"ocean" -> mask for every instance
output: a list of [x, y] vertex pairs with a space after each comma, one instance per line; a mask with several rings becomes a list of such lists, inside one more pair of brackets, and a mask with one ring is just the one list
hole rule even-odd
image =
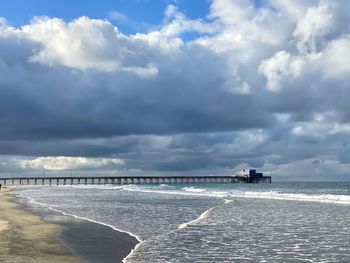
[[182, 185], [80, 185], [17, 189], [16, 194], [29, 200], [29, 202], [39, 204], [57, 212], [110, 226], [114, 229], [135, 236], [140, 242], [124, 261], [128, 263], [137, 262], [292, 262], [350, 262], [350, 183], [274, 183], [270, 184], [204, 184]]

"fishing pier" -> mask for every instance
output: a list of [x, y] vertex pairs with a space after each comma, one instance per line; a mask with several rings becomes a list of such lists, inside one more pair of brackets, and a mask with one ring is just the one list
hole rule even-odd
[[23, 176], [21, 177], [0, 177], [0, 183], [3, 185], [72, 185], [94, 185], [109, 184], [114, 185], [137, 184], [202, 184], [206, 183], [215, 184], [224, 184], [247, 183], [271, 183], [271, 176], [264, 176], [259, 178], [255, 178], [244, 176], [162, 176], [97, 176], [54, 176], [27, 177]]

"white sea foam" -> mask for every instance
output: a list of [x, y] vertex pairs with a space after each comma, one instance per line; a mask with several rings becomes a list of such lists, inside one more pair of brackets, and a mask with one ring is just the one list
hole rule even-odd
[[87, 185], [82, 184], [80, 185], [59, 185], [55, 187], [64, 188], [70, 188], [87, 189], [93, 189], [110, 190], [121, 190], [125, 187], [122, 185], [111, 185], [113, 184], [107, 185], [100, 185], [94, 184], [96, 185], [91, 185], [87, 184]]
[[[78, 186], [72, 186], [80, 188], [94, 187], [100, 189], [117, 189], [125, 191], [132, 191], [146, 193], [150, 193], [180, 195], [184, 195], [222, 198], [229, 199], [226, 197], [245, 198], [272, 199], [273, 200], [283, 200], [298, 201], [315, 202], [330, 203], [346, 205], [350, 205], [350, 195], [330, 194], [325, 193], [323, 194], [290, 193], [283, 193], [275, 191], [257, 191], [237, 190], [215, 191], [208, 189], [199, 188], [191, 187], [185, 187], [181, 189], [177, 190], [173, 188], [162, 187], [152, 188], [136, 185], [120, 185], [116, 186], [110, 185], [99, 185], [91, 186], [82, 185]], [[71, 186], [63, 186], [66, 187], [73, 187]]]
[[122, 190], [127, 191], [132, 191], [146, 193], [153, 193], [171, 195], [180, 195], [199, 196], [208, 196], [217, 197], [219, 196], [211, 195], [208, 193], [189, 192], [188, 192], [181, 190], [165, 190], [146, 188], [125, 188]]
[[128, 189], [124, 189], [124, 190], [144, 192], [145, 193], [174, 194], [182, 195], [203, 196], [221, 198], [229, 199], [226, 197], [245, 198], [253, 198], [266, 199], [281, 200], [300, 201], [315, 202], [330, 203], [346, 205], [350, 205], [350, 195], [321, 194], [290, 193], [282, 193], [274, 191], [212, 191], [204, 189], [199, 188], [187, 187], [180, 190], [172, 190], [164, 191], [156, 189], [146, 189], [139, 187], [138, 188]]
[[182, 229], [192, 225], [194, 225], [207, 218], [208, 218], [208, 217], [210, 213], [213, 209], [215, 207], [211, 207], [211, 208], [202, 213], [197, 219], [184, 223], [180, 225], [179, 225], [178, 229]]
[[267, 199], [282, 200], [299, 201], [316, 202], [329, 203], [349, 205], [350, 203], [350, 196], [348, 195], [321, 194], [314, 194], [292, 193], [281, 193], [273, 191], [265, 192], [261, 192], [243, 191], [241, 192], [231, 192], [230, 195], [231, 197], [254, 198]]
[[175, 187], [168, 184], [160, 184], [159, 187], [162, 188], [173, 188]]
[[189, 192], [200, 193], [206, 191], [206, 189], [191, 187], [185, 187], [181, 189], [185, 191], [187, 192]]
[[234, 201], [233, 199], [224, 199], [224, 202], [225, 204], [230, 203]]

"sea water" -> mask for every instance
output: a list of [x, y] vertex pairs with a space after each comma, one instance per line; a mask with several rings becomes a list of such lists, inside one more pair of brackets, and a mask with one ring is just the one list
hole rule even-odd
[[16, 194], [60, 212], [110, 226], [118, 230], [127, 232], [137, 237], [141, 244], [123, 261], [128, 262], [332, 262], [350, 262], [350, 183], [274, 183], [270, 184], [224, 184], [163, 185], [92, 185], [60, 186], [18, 190]]

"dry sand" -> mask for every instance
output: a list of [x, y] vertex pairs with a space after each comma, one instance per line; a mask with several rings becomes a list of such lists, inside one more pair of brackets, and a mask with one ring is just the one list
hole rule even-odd
[[61, 243], [56, 240], [55, 236], [63, 230], [62, 226], [45, 222], [38, 216], [21, 209], [21, 206], [13, 202], [8, 188], [3, 188], [0, 192], [0, 263], [57, 263], [61, 262], [68, 263], [81, 263], [82, 261], [71, 254]]

